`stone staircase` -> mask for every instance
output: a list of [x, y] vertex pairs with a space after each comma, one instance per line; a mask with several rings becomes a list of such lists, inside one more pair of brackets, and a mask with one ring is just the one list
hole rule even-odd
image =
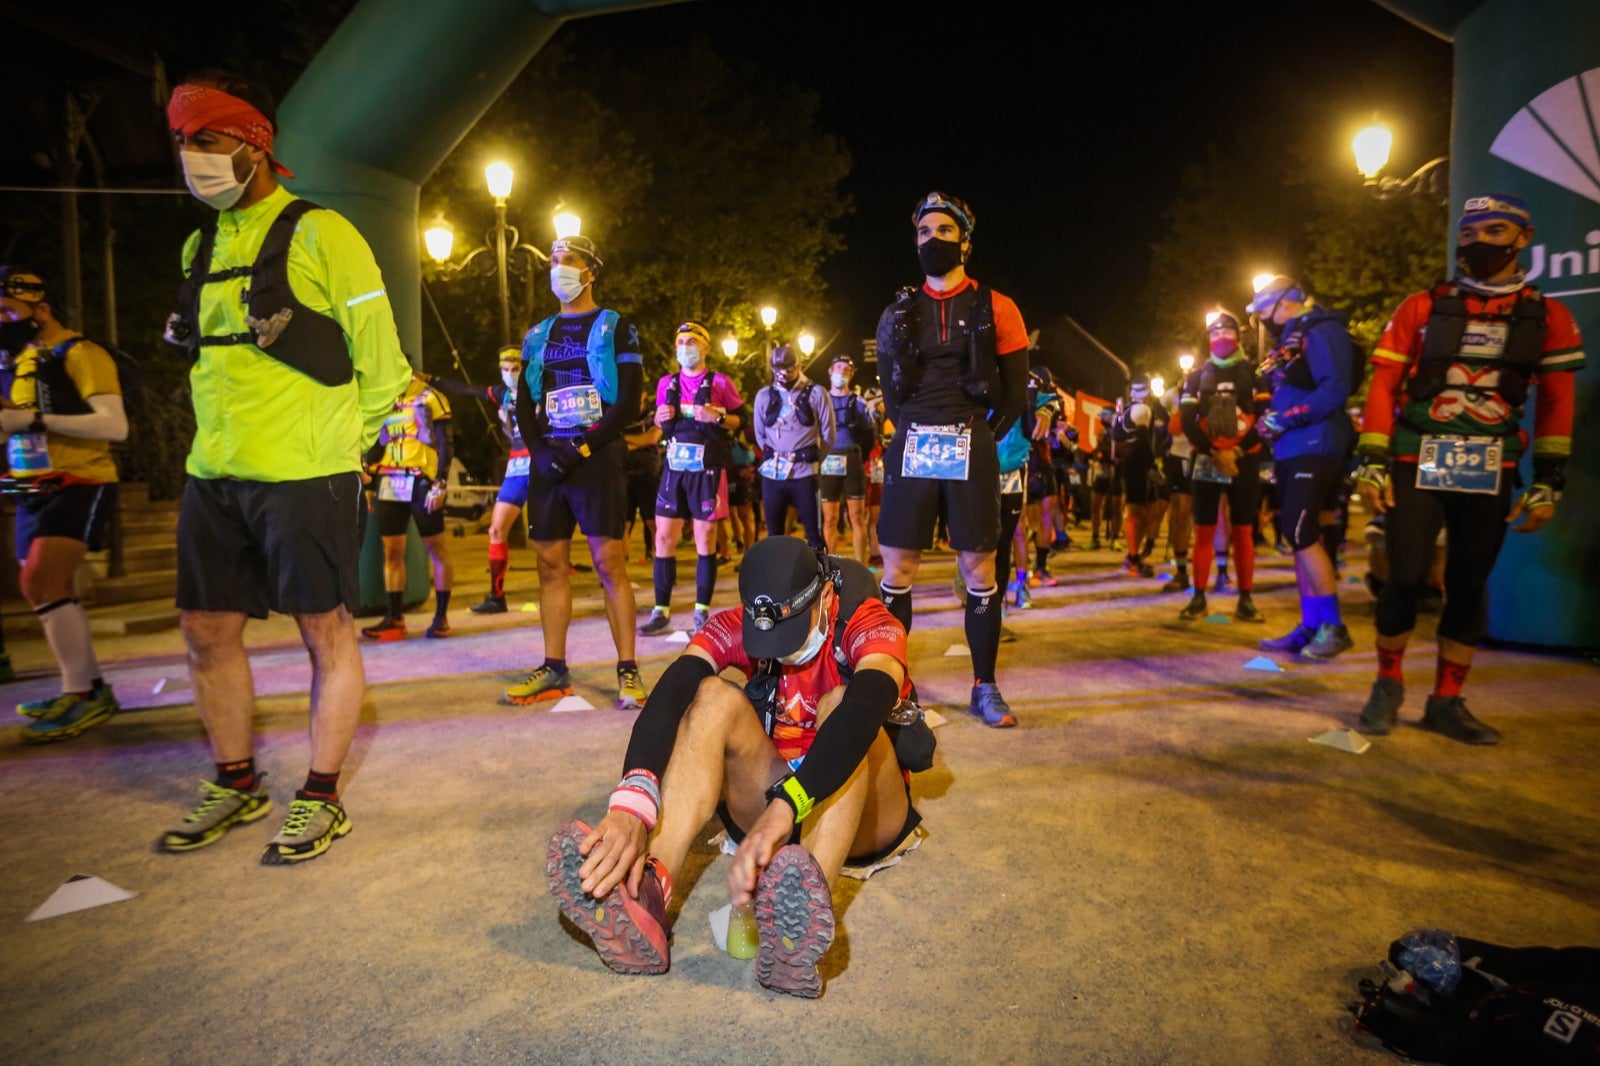
[[[179, 616], [174, 604], [176, 586], [178, 501], [151, 501], [145, 483], [122, 483], [118, 491], [121, 544], [121, 574], [112, 577], [112, 551], [89, 552], [73, 581], [76, 593], [87, 609], [94, 634], [117, 635], [155, 632], [175, 627]], [[29, 605], [17, 594], [17, 565], [9, 561], [4, 583], [4, 602], [0, 605], [7, 633], [25, 636], [40, 632]], [[5, 523], [7, 546], [14, 521], [14, 506], [7, 503], [0, 518]]]

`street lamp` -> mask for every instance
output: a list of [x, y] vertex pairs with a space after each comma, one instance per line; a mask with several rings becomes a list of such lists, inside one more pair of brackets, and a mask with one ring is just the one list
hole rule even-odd
[[778, 310], [769, 304], [759, 309], [759, 317], [764, 330], [763, 345], [764, 354], [770, 359], [772, 350], [771, 331], [778, 317]]
[[1186, 375], [1191, 371], [1194, 365], [1195, 359], [1194, 354], [1187, 352], [1179, 354], [1178, 363], [1181, 371]]
[[[1275, 272], [1261, 272], [1254, 275], [1251, 280], [1252, 288], [1252, 299], [1278, 276]], [[1265, 346], [1266, 338], [1264, 322], [1258, 313], [1256, 317], [1257, 333], [1257, 360], [1261, 359], [1266, 351]]]
[[737, 338], [731, 334], [725, 337], [721, 343], [722, 350], [725, 356], [730, 360], [734, 359], [738, 355], [739, 345]]
[[[442, 274], [493, 273], [497, 276], [501, 325], [502, 346], [513, 344], [509, 303], [509, 276], [514, 273], [520, 278], [531, 278], [532, 273], [547, 268], [550, 259], [542, 249], [520, 242], [518, 229], [507, 222], [507, 201], [514, 184], [514, 170], [507, 164], [496, 160], [485, 168], [485, 183], [494, 203], [495, 223], [485, 234], [483, 245], [473, 249], [458, 261], [451, 261], [455, 233], [440, 215], [423, 235], [426, 251]], [[559, 206], [554, 222], [558, 237], [576, 235], [581, 224], [577, 216]]]
[[1392, 133], [1380, 122], [1375, 122], [1355, 134], [1351, 144], [1358, 170], [1363, 176], [1366, 189], [1377, 199], [1389, 199], [1403, 194], [1431, 196], [1442, 200], [1446, 199], [1448, 156], [1437, 157], [1425, 163], [1407, 178], [1399, 179], [1380, 175], [1388, 162], [1393, 140]]
[[797, 345], [804, 356], [808, 358], [812, 355], [815, 349], [816, 343], [815, 337], [808, 331], [802, 331], [799, 335], [796, 340]]
[[1154, 375], [1149, 380], [1150, 392], [1154, 397], [1158, 399], [1162, 398], [1165, 392], [1165, 379], [1160, 375]]

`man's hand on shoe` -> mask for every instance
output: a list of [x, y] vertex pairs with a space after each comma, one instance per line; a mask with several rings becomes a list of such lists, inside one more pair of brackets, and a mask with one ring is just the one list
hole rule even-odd
[[583, 891], [594, 899], [603, 899], [626, 878], [628, 894], [636, 899], [647, 852], [648, 830], [638, 817], [627, 812], [614, 810], [607, 813], [589, 835], [579, 845], [579, 853], [587, 858], [579, 870]]
[[794, 808], [781, 800], [773, 800], [768, 806], [753, 828], [747, 833], [734, 856], [728, 876], [730, 899], [734, 906], [749, 905], [752, 901], [759, 877], [778, 850], [788, 844], [794, 828]]

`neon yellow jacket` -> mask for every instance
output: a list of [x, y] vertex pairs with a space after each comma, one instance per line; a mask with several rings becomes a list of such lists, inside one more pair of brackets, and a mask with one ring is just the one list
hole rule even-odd
[[[197, 429], [185, 467], [191, 476], [271, 482], [298, 480], [360, 470], [360, 455], [375, 438], [394, 401], [410, 382], [411, 370], [401, 348], [381, 274], [368, 244], [349, 221], [331, 210], [312, 211], [300, 221], [290, 245], [287, 268], [291, 291], [305, 306], [341, 324], [355, 369], [352, 382], [336, 387], [324, 386], [248, 344], [203, 347], [190, 374]], [[253, 264], [273, 220], [294, 197], [282, 186], [246, 209], [220, 212], [210, 272]], [[248, 332], [243, 294], [249, 277], [241, 276], [205, 285], [201, 293], [197, 334], [213, 336]], [[186, 275], [199, 245], [198, 230], [185, 244], [182, 261]]]

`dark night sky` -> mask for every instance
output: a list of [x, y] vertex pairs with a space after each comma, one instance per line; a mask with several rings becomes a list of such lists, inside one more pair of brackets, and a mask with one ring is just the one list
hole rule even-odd
[[[1137, 313], [1151, 242], [1157, 238], [1181, 168], [1213, 143], [1228, 149], [1240, 125], [1259, 110], [1293, 113], [1328, 130], [1328, 163], [1355, 172], [1346, 148], [1349, 129], [1379, 106], [1397, 128], [1396, 163], [1406, 164], [1405, 121], [1423, 107], [1358, 89], [1357, 68], [1372, 66], [1403, 82], [1409, 70], [1418, 96], [1448, 93], [1449, 47], [1369, 0], [1301, 0], [1295, 4], [1225, 1], [1179, 9], [1137, 4], [1030, 5], [999, 3], [966, 5], [963, 20], [944, 7], [898, 0], [829, 5], [698, 1], [583, 20], [562, 30], [580, 51], [603, 40], [626, 49], [696, 31], [710, 38], [720, 53], [754, 58], [822, 95], [821, 123], [843, 139], [854, 160], [845, 188], [857, 209], [844, 223], [848, 251], [825, 266], [830, 301], [845, 336], [867, 336], [894, 289], [917, 280], [908, 210], [917, 198], [933, 187], [964, 197], [979, 216], [971, 272], [1015, 297], [1032, 328], [1067, 312], [1112, 343], [1137, 333], [1119, 318]], [[1432, 143], [1412, 148], [1418, 163], [1446, 149], [1441, 129]], [[1263, 167], [1274, 166], [1272, 145], [1254, 147]]]

